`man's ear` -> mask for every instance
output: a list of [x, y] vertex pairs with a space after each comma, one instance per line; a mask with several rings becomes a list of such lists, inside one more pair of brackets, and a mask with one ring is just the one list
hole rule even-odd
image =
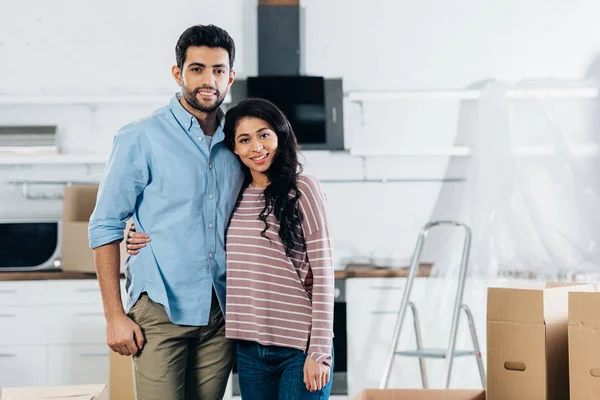
[[178, 86], [182, 87], [182, 77], [181, 70], [177, 65], [173, 65], [172, 70], [172, 75], [176, 82]]
[[230, 87], [233, 83], [235, 81], [236, 71], [232, 69], [229, 75], [229, 81], [228, 86]]

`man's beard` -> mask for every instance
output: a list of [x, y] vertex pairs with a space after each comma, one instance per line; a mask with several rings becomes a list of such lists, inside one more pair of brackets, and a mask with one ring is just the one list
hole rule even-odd
[[[188, 89], [185, 85], [182, 85], [182, 94], [187, 103], [193, 108], [199, 111], [204, 112], [211, 112], [215, 110], [220, 107], [224, 100], [225, 94], [221, 95], [220, 91], [213, 87], [207, 87], [197, 88], [193, 90]], [[208, 105], [203, 105], [196, 97], [199, 92], [207, 89], [216, 92], [216, 100], [212, 104]]]

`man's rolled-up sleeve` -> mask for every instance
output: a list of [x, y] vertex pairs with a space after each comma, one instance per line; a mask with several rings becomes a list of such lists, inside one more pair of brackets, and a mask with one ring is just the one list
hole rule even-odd
[[105, 174], [99, 188], [96, 205], [89, 222], [89, 247], [93, 249], [112, 242], [123, 240], [126, 223], [134, 212], [138, 197], [147, 185], [150, 178], [148, 158], [141, 143], [142, 133], [138, 129], [124, 128], [115, 136], [110, 157], [105, 170]]

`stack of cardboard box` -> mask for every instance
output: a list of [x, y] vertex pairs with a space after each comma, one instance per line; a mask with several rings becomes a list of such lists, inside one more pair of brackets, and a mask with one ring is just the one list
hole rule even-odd
[[364, 390], [354, 400], [569, 400], [600, 400], [600, 294], [592, 284], [566, 284], [552, 283], [541, 289], [524, 289], [492, 288], [488, 289], [487, 332], [487, 390], [475, 391], [451, 390], [404, 390], [400, 389]]

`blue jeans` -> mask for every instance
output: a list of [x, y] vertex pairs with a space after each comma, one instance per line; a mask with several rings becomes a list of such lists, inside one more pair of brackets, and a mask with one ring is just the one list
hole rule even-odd
[[[330, 381], [320, 390], [313, 392], [308, 391], [305, 386], [303, 368], [306, 360], [307, 354], [300, 350], [275, 346], [264, 346], [255, 342], [243, 341], [237, 341], [237, 360], [238, 376], [242, 400], [328, 400], [330, 395], [333, 373], [333, 367], [330, 374]], [[333, 347], [332, 349], [332, 362], [333, 360]]]

